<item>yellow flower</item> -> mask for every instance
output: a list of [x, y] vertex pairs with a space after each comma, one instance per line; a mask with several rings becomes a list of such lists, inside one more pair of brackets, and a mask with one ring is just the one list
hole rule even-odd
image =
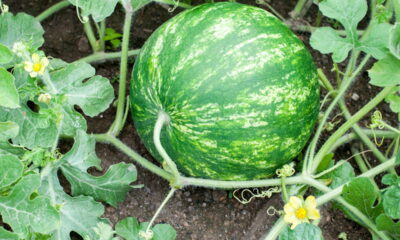
[[31, 77], [36, 77], [39, 75], [43, 75], [45, 70], [49, 63], [49, 61], [46, 57], [42, 57], [42, 59], [37, 53], [33, 53], [35, 54], [32, 54], [32, 61], [28, 61], [24, 62], [24, 69], [28, 72], [29, 72]]
[[284, 217], [284, 221], [292, 224], [291, 229], [294, 229], [298, 225], [302, 223], [309, 223], [309, 220], [315, 220], [320, 218], [320, 214], [316, 207], [316, 200], [314, 196], [308, 196], [305, 201], [301, 198], [295, 196], [291, 196], [288, 203], [284, 207], [285, 216]]

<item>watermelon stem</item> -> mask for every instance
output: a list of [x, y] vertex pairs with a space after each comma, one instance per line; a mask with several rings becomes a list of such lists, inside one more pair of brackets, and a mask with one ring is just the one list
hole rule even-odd
[[44, 20], [55, 13], [67, 7], [72, 4], [67, 0], [65, 0], [60, 2], [59, 2], [55, 4], [38, 15], [36, 18], [40, 22]]
[[[305, 163], [307, 167], [306, 171], [311, 173], [315, 170], [322, 158], [320, 155], [320, 159], [314, 159], [316, 147], [321, 134], [330, 114], [333, 110], [338, 102], [347, 90], [355, 78], [361, 71], [369, 60], [371, 56], [367, 54], [364, 58], [358, 67], [350, 77], [347, 73], [342, 85], [333, 101], [331, 103], [325, 113], [323, 118], [320, 122], [315, 135], [314, 136], [310, 145], [310, 153], [309, 158], [305, 159]], [[356, 54], [351, 55], [355, 56]]]
[[319, 164], [323, 158], [338, 139], [349, 129], [370, 111], [377, 105], [384, 100], [386, 96], [392, 93], [396, 86], [392, 86], [390, 87], [386, 87], [367, 104], [362, 108], [348, 120], [333, 134], [329, 138], [324, 144], [316, 155], [311, 164], [310, 172], [314, 172]]
[[128, 64], [128, 56], [129, 44], [130, 32], [132, 20], [133, 11], [130, 2], [126, 1], [123, 4], [126, 12], [125, 16], [123, 32], [122, 47], [121, 52], [120, 73], [118, 95], [117, 110], [116, 117], [108, 132], [108, 134], [115, 136], [119, 135], [119, 134], [123, 128], [125, 104], [126, 92], [126, 87]]
[[157, 175], [171, 182], [172, 181], [174, 180], [174, 176], [168, 172], [154, 164], [149, 161], [133, 150], [121, 141], [115, 137], [111, 135], [107, 134], [96, 134], [92, 135], [94, 136], [97, 142], [108, 143], [113, 145], [128, 156], [148, 170]]
[[151, 231], [150, 229], [154, 222], [156, 218], [157, 218], [161, 211], [165, 206], [167, 202], [171, 199], [173, 195], [176, 190], [176, 189], [172, 187], [168, 194], [159, 207], [149, 223], [146, 229], [146, 233], [147, 233]]
[[169, 124], [170, 122], [170, 118], [168, 114], [163, 111], [160, 111], [157, 118], [153, 133], [153, 138], [154, 144], [158, 152], [164, 160], [168, 166], [171, 172], [177, 181], [179, 180], [181, 175], [178, 170], [176, 165], [165, 150], [162, 145], [160, 139], [161, 131], [163, 126]]

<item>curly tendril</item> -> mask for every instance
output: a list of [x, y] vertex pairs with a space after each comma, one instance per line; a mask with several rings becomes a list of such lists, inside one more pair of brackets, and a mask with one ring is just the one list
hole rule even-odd
[[267, 210], [267, 215], [269, 216], [273, 216], [277, 215], [279, 216], [284, 214], [284, 211], [280, 210], [277, 210], [274, 206], [270, 206]]
[[179, 4], [180, 0], [173, 0], [174, 5], [173, 5], [172, 9], [171, 6], [168, 10], [168, 12], [173, 13], [171, 12], [175, 11]]
[[[279, 193], [281, 192], [281, 188], [278, 186], [277, 186], [264, 191], [260, 191], [262, 192], [260, 193], [259, 189], [255, 188], [252, 192], [250, 189], [244, 189], [241, 193], [239, 198], [236, 194], [239, 190], [240, 189], [236, 189], [233, 193], [233, 197], [239, 202], [243, 204], [245, 204], [249, 203], [255, 198], [266, 198], [264, 197], [270, 198], [275, 193]], [[250, 196], [250, 198], [246, 198], [245, 194], [249, 194]]]
[[385, 127], [383, 122], [382, 119], [382, 115], [380, 111], [378, 110], [376, 110], [371, 117], [371, 124], [367, 127], [371, 128], [373, 135], [375, 144], [378, 146], [381, 146], [383, 143], [384, 139], [383, 137], [379, 143], [377, 140], [377, 138], [374, 130], [376, 129], [374, 128], [382, 129]]
[[282, 177], [287, 177], [291, 176], [295, 173], [294, 164], [293, 162], [289, 164], [285, 164], [281, 169], [276, 170], [276, 172], [277, 176], [281, 178]]

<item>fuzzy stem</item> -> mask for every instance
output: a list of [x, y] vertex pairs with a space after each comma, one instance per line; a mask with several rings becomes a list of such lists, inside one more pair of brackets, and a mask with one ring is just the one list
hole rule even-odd
[[352, 145], [351, 150], [351, 151], [354, 156], [354, 158], [361, 172], [363, 173], [369, 170], [368, 169], [368, 168], [364, 161], [364, 159], [359, 155], [359, 151], [354, 147]]
[[[181, 177], [181, 183], [185, 186], [196, 186], [209, 188], [228, 189], [245, 188], [262, 187], [273, 186], [277, 186], [281, 185], [281, 179], [276, 179], [278, 178], [272, 179], [255, 180], [247, 181], [229, 181], [217, 180], [205, 179], [186, 177]], [[285, 180], [285, 184], [290, 185], [299, 184], [304, 183], [303, 176], [297, 175], [299, 176], [287, 177]]]
[[378, 94], [367, 104], [348, 120], [337, 130], [329, 138], [324, 144], [319, 151], [313, 160], [313, 164], [310, 172], [314, 172], [323, 158], [336, 141], [349, 129], [364, 116], [383, 100], [388, 95], [395, 89], [395, 86], [385, 88]]
[[87, 36], [89, 42], [91, 46], [93, 52], [96, 53], [98, 50], [98, 43], [93, 31], [90, 21], [90, 20], [84, 23], [83, 22], [84, 28], [84, 30]]
[[280, 217], [275, 223], [271, 229], [265, 237], [264, 240], [274, 240], [278, 238], [279, 236], [279, 235], [287, 225], [288, 224], [284, 221], [283, 217]]
[[[319, 163], [322, 158], [315, 161], [314, 157], [317, 144], [317, 143], [331, 112], [332, 112], [338, 102], [347, 90], [350, 85], [355, 78], [361, 71], [364, 67], [370, 58], [370, 55], [367, 55], [360, 64], [359, 66], [351, 77], [347, 77], [349, 73], [351, 70], [348, 69], [345, 76], [346, 76], [341, 87], [338, 92], [337, 95], [331, 103], [325, 113], [323, 118], [319, 124], [316, 133], [313, 138], [310, 147], [310, 155], [308, 159], [307, 158], [305, 162], [307, 165], [307, 171], [315, 170], [316, 169], [315, 164], [317, 167]], [[352, 55], [353, 59], [354, 55]]]
[[[76, 60], [76, 62], [81, 61], [88, 63], [92, 63], [101, 62], [109, 60], [118, 59], [122, 56], [122, 52], [121, 51], [119, 52], [113, 52], [109, 53], [105, 52], [97, 52], [85, 57], [78, 60]], [[130, 57], [138, 55], [140, 51], [140, 49], [136, 49], [128, 51], [128, 57]]]
[[165, 112], [161, 111], [160, 111], [154, 128], [153, 135], [153, 141], [156, 148], [158, 152], [164, 160], [170, 169], [176, 180], [180, 178], [180, 174], [175, 163], [173, 161], [163, 147], [161, 143], [161, 133], [162, 127], [170, 122], [170, 118]]
[[174, 179], [173, 175], [152, 163], [137, 153], [118, 139], [113, 136], [106, 134], [95, 134], [92, 136], [94, 136], [97, 142], [108, 143], [112, 144], [113, 145], [121, 151], [127, 155], [145, 168], [157, 175], [169, 181], [171, 181]]
[[[333, 152], [340, 146], [348, 143], [356, 139], [357, 139], [358, 135], [355, 133], [348, 133], [350, 134], [346, 134], [341, 137], [333, 144], [329, 150], [329, 152]], [[373, 131], [369, 129], [360, 128], [360, 129], [365, 135], [370, 136], [374, 136], [374, 132], [375, 132], [375, 136], [379, 137], [392, 138], [396, 138], [397, 136], [397, 134], [388, 131], [376, 130]]]
[[126, 89], [128, 62], [129, 39], [132, 20], [133, 10], [129, 2], [125, 7], [125, 13], [126, 11], [124, 23], [122, 45], [121, 54], [120, 71], [119, 88], [118, 95], [117, 110], [116, 117], [111, 127], [108, 132], [110, 134], [114, 136], [118, 136], [121, 131], [123, 127], [123, 120], [125, 107]]
[[293, 11], [292, 12], [292, 17], [295, 18], [299, 17], [302, 14], [303, 10], [307, 4], [307, 2], [310, 0], [298, 0], [298, 1]]
[[172, 197], [176, 189], [172, 187], [168, 194], [159, 207], [149, 223], [147, 227], [146, 232], [148, 232], [153, 224], [155, 220], [158, 216], [163, 208], [164, 208], [166, 204]]
[[105, 40], [104, 40], [106, 28], [106, 20], [105, 18], [102, 22], [101, 20], [100, 27], [99, 35], [100, 37], [99, 42], [100, 50], [104, 51], [105, 49]]
[[41, 13], [36, 17], [37, 20], [41, 22], [53, 14], [72, 4], [67, 0], [65, 0], [60, 2], [59, 2], [55, 4]]

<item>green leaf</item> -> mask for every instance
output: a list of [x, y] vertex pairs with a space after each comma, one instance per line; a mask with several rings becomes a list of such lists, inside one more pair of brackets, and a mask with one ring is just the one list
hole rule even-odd
[[95, 148], [96, 142], [94, 137], [88, 135], [83, 131], [78, 131], [76, 136], [74, 139], [74, 144], [70, 151], [66, 154], [64, 156], [61, 161], [68, 164], [68, 165], [78, 169], [83, 172], [86, 172], [88, 168], [93, 166], [100, 170], [101, 170], [100, 164], [101, 160], [96, 156]]
[[362, 212], [368, 217], [373, 220], [384, 211], [381, 203], [375, 204], [379, 196], [379, 192], [375, 188], [370, 179], [362, 177], [360, 177], [352, 180], [349, 184], [345, 185], [342, 191], [342, 195], [345, 200], [349, 203], [357, 208]]
[[[115, 227], [116, 233], [120, 236], [127, 240], [143, 240], [139, 235], [139, 231], [146, 231], [148, 224], [147, 222], [143, 223], [139, 223], [137, 219], [132, 217], [128, 217], [118, 222]], [[152, 240], [176, 240], [176, 232], [170, 225], [166, 224], [158, 224], [152, 228], [153, 234], [154, 234]]]
[[383, 176], [382, 181], [383, 184], [391, 186], [392, 185], [398, 185], [400, 188], [400, 177], [399, 177], [395, 174], [385, 174], [387, 175]]
[[19, 238], [17, 234], [10, 232], [6, 230], [2, 227], [0, 227], [0, 239], [5, 240], [19, 240]]
[[332, 58], [334, 62], [341, 62], [347, 58], [349, 52], [353, 47], [352, 43], [349, 39], [340, 37], [335, 30], [329, 27], [322, 27], [315, 30], [312, 34], [310, 41], [311, 46], [315, 49], [319, 51], [324, 54], [333, 53]]
[[346, 0], [327, 0], [319, 3], [319, 8], [323, 15], [336, 20], [342, 24], [346, 32], [346, 38], [340, 37], [334, 29], [328, 27], [318, 28], [312, 35], [310, 41], [311, 46], [316, 49], [325, 54], [329, 53], [333, 53], [332, 59], [336, 62], [342, 62], [348, 55], [349, 51], [359, 45], [357, 30], [358, 23], [363, 19], [367, 12], [367, 2], [364, 0], [354, 0], [350, 1]]
[[9, 50], [10, 49], [2, 44], [0, 44], [0, 65], [3, 64], [9, 63], [13, 58], [13, 53]]
[[350, 163], [346, 162], [332, 172], [330, 177], [332, 178], [332, 182], [330, 186], [331, 188], [335, 188], [350, 181], [351, 180], [355, 177], [355, 173], [353, 168]]
[[399, 113], [399, 122], [400, 120], [400, 91], [397, 92], [399, 93], [394, 93], [387, 96], [385, 99], [386, 102], [389, 103], [389, 106], [391, 110], [395, 113]]
[[11, 185], [21, 178], [23, 173], [24, 167], [24, 166], [21, 162], [16, 156], [12, 155], [8, 155], [0, 154], [0, 189], [5, 188]]
[[0, 107], [0, 122], [12, 121], [18, 124], [20, 129], [18, 136], [12, 139], [14, 144], [18, 144], [28, 148], [32, 149], [36, 147], [43, 147], [41, 148], [51, 147], [55, 142], [57, 133], [57, 129], [54, 122], [50, 121], [52, 119], [48, 119], [48, 116], [34, 112], [30, 109], [23, 103], [20, 108], [8, 110]]
[[395, 161], [396, 165], [399, 165], [400, 163], [400, 150], [397, 154]]
[[392, 186], [387, 189], [383, 195], [383, 205], [385, 213], [390, 217], [395, 219], [399, 219], [400, 217], [400, 206], [399, 202], [400, 198], [400, 187], [398, 186]]
[[41, 196], [31, 199], [32, 193], [38, 189], [40, 185], [40, 176], [37, 174], [32, 174], [24, 177], [16, 184], [9, 195], [5, 196], [0, 196], [0, 213], [4, 222], [11, 226], [12, 230], [23, 238], [28, 234], [31, 227], [35, 232], [47, 234], [54, 230], [58, 226], [59, 220], [59, 215], [55, 208], [53, 208], [48, 199]]
[[286, 227], [284, 231], [279, 235], [279, 240], [322, 240], [324, 239], [321, 231], [320, 228], [314, 225], [308, 223], [304, 223], [299, 225], [294, 229], [293, 230], [288, 227]]
[[115, 207], [119, 201], [123, 201], [126, 194], [131, 188], [130, 184], [136, 180], [137, 175], [136, 168], [131, 164], [127, 164], [121, 163], [111, 166], [108, 170], [105, 175], [97, 177], [87, 174], [87, 168], [94, 166], [100, 170], [100, 159], [98, 159], [95, 153], [95, 140], [92, 136], [88, 136], [85, 132], [79, 131], [75, 139], [75, 143], [71, 151], [64, 156], [60, 161], [62, 162], [61, 169], [64, 175], [71, 184], [72, 191], [73, 195], [88, 195], [92, 196], [97, 200], [104, 201]]
[[137, 175], [136, 168], [131, 164], [120, 163], [111, 166], [103, 176], [93, 176], [76, 168], [71, 167], [67, 165], [63, 165], [61, 169], [65, 177], [67, 178], [71, 185], [72, 194], [75, 196], [82, 195], [88, 195], [93, 196], [95, 200], [103, 201], [117, 208], [117, 203], [123, 201], [127, 192], [131, 189], [130, 183], [136, 180]]
[[392, 25], [386, 23], [382, 23], [380, 24], [373, 24], [371, 27], [370, 32], [366, 37], [366, 38], [362, 40], [360, 45], [356, 49], [372, 55], [374, 58], [379, 60], [384, 58], [388, 56], [388, 49], [389, 37]]
[[328, 153], [330, 154], [325, 155], [322, 160], [318, 167], [316, 172], [318, 173], [323, 172], [323, 171], [328, 169], [329, 167], [333, 165], [333, 160], [334, 154], [332, 153]]
[[378, 230], [387, 232], [395, 239], [400, 239], [400, 221], [396, 223], [390, 218], [387, 216], [383, 214], [382, 214], [378, 216], [376, 220], [376, 223]]
[[154, 235], [153, 236], [153, 240], [172, 240], [176, 239], [176, 232], [174, 228], [168, 224], [156, 224], [152, 229]]
[[120, 1], [118, 0], [69, 0], [69, 2], [75, 6], [77, 6], [82, 9], [82, 16], [87, 16], [91, 15], [94, 20], [94, 21], [99, 22], [103, 20], [107, 17], [111, 15], [113, 13], [117, 3]]
[[104, 214], [104, 209], [103, 205], [93, 200], [93, 198], [86, 196], [72, 197], [66, 194], [59, 182], [57, 174], [58, 168], [54, 167], [48, 172], [42, 173], [42, 185], [39, 190], [40, 193], [49, 197], [53, 205], [59, 206], [60, 216], [60, 220], [55, 230], [51, 232], [52, 237], [51, 240], [71, 240], [70, 233], [73, 231], [82, 236], [88, 236], [92, 239], [97, 239], [97, 233], [94, 231], [98, 223], [105, 221], [100, 218]]
[[400, 59], [400, 23], [397, 23], [392, 29], [390, 33], [389, 48], [391, 52], [391, 53], [399, 59]]
[[9, 108], [17, 108], [20, 106], [19, 103], [19, 96], [14, 82], [15, 80], [12, 74], [10, 73], [5, 69], [1, 67], [0, 68], [0, 80], [1, 78], [0, 85], [0, 106], [6, 107]]
[[19, 127], [16, 123], [8, 121], [9, 122], [0, 122], [0, 141], [6, 141], [17, 136], [19, 131]]
[[135, 11], [136, 11], [148, 4], [152, 2], [152, 0], [131, 0], [131, 4], [134, 12]]
[[15, 42], [22, 42], [28, 45], [32, 50], [36, 50], [43, 45], [44, 41], [43, 37], [44, 31], [42, 27], [39, 22], [33, 17], [24, 13], [20, 13], [14, 16], [13, 14], [9, 13], [3, 13], [0, 17], [0, 43], [6, 46], [11, 50]]
[[74, 110], [75, 105], [79, 106], [86, 115], [93, 117], [106, 110], [114, 99], [114, 90], [108, 79], [98, 76], [94, 76], [96, 70], [87, 63], [79, 62], [70, 64], [51, 72], [50, 75], [53, 87], [50, 93], [53, 95], [63, 97], [64, 101], [62, 104], [62, 113], [63, 117], [62, 132], [64, 135], [73, 136], [77, 130], [87, 130], [86, 121], [79, 113]]
[[387, 57], [375, 63], [372, 68], [367, 72], [369, 72], [369, 76], [371, 79], [370, 84], [373, 85], [381, 87], [392, 86], [400, 84], [400, 59], [398, 59], [391, 55], [388, 55]]
[[0, 141], [0, 154], [4, 154], [5, 155], [9, 154], [14, 155], [20, 158], [24, 155], [27, 150], [26, 149], [22, 147], [17, 145], [13, 145], [6, 141]]

